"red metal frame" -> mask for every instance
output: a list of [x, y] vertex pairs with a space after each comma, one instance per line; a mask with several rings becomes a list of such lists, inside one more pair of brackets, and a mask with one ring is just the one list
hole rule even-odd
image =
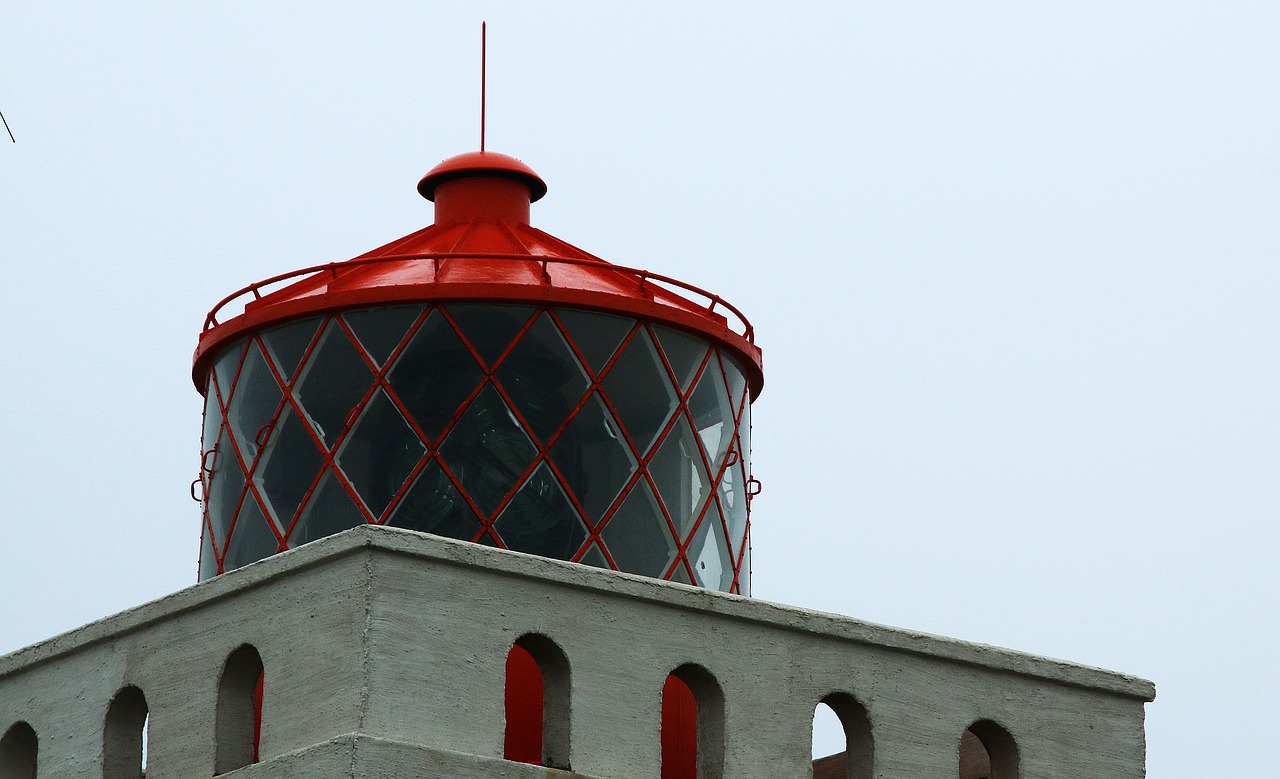
[[[335, 277], [351, 268], [365, 265], [417, 260], [433, 260], [438, 271], [440, 261], [457, 259], [466, 260], [481, 260], [485, 259], [529, 261], [540, 263], [544, 280], [549, 284], [553, 284], [548, 267], [550, 263], [597, 267], [602, 260], [546, 255], [531, 256], [527, 254], [483, 252], [434, 252], [357, 258], [341, 262], [325, 263], [277, 275], [246, 286], [220, 300], [206, 316], [203, 332], [220, 325], [216, 317], [221, 310], [241, 297], [252, 294], [254, 301], [263, 300], [262, 290], [269, 286], [316, 273], [327, 272]], [[645, 270], [608, 263], [608, 270], [631, 274], [643, 289], [647, 281], [658, 281], [705, 298], [710, 302], [705, 306], [707, 315], [714, 313], [717, 305], [733, 313], [741, 326], [741, 335], [749, 343], [754, 343], [754, 329], [741, 311], [718, 295], [677, 279]]]
[[[486, 360], [445, 304], [424, 305], [380, 367], [340, 313], [321, 319], [291, 375], [283, 376], [260, 333], [255, 333], [241, 347], [228, 389], [211, 370], [209, 384], [217, 405], [219, 430], [214, 442], [226, 435], [231, 452], [205, 452], [201, 458], [204, 495], [211, 495], [219, 460], [240, 469], [245, 481], [230, 515], [234, 518], [221, 539], [214, 535], [218, 572], [226, 570], [225, 559], [244, 501], [254, 500], [277, 540], [277, 552], [291, 548], [290, 538], [326, 473], [332, 473], [368, 524], [384, 523], [392, 516], [420, 474], [433, 460], [476, 516], [481, 526], [470, 540], [478, 542], [488, 537], [495, 546], [507, 546], [493, 525], [529, 478], [545, 463], [586, 528], [586, 536], [571, 560], [581, 561], [594, 546], [612, 568], [621, 569], [601, 535], [637, 483], [643, 479], [654, 495], [676, 553], [661, 578], [673, 579], [681, 569], [688, 581], [698, 581], [689, 551], [709, 513], [714, 515], [720, 542], [729, 552], [733, 576], [730, 591], [741, 592], [750, 574], [741, 569], [748, 541], [749, 523], [735, 539], [728, 526], [727, 511], [721, 502], [720, 487], [729, 469], [734, 468], [745, 500], [748, 457], [738, 451], [750, 391], [729, 397], [732, 412], [723, 435], [729, 436], [725, 453], [717, 464], [700, 436], [688, 405], [708, 370], [715, 370], [727, 391], [732, 385], [722, 351], [709, 347], [684, 388], [651, 322], [636, 320], [600, 369], [593, 369], [559, 313], [563, 308], [545, 305], [532, 308], [503, 350], [491, 363]], [[482, 511], [440, 449], [472, 403], [488, 386], [495, 389], [537, 452], [491, 511]], [[438, 312], [481, 370], [480, 378], [433, 440], [420, 425], [387, 378], [398, 359], [430, 316]], [[566, 418], [542, 441], [497, 374], [510, 354], [539, 319], [546, 314], [589, 380]], [[381, 513], [375, 517], [336, 459], [362, 413], [381, 389], [424, 446], [424, 451]], [[592, 520], [550, 452], [592, 397], [601, 398], [637, 465], [597, 522]], [[354, 347], [372, 376], [370, 385], [346, 416], [344, 426], [327, 445], [310, 424], [298, 391], [308, 363], [327, 333], [334, 329]], [[675, 391], [676, 405], [647, 449], [637, 442], [603, 382], [630, 344], [643, 332], [653, 345], [668, 383]], [[287, 408], [297, 416], [322, 461], [291, 517], [276, 517], [255, 476], [268, 452], [269, 441]], [[648, 466], [672, 433], [682, 424], [691, 429], [708, 482], [701, 506], [688, 531], [683, 534]], [[270, 419], [254, 435], [257, 450], [250, 458], [229, 419], [250, 350], [257, 349], [281, 393]], [[213, 532], [213, 520], [205, 503], [205, 533]]]
[[[204, 496], [203, 524], [221, 573], [246, 501], [252, 500], [276, 539], [277, 552], [287, 549], [312, 498], [330, 472], [367, 523], [387, 522], [417, 479], [433, 461], [476, 517], [480, 527], [471, 540], [505, 546], [495, 523], [537, 470], [546, 467], [581, 520], [587, 536], [571, 559], [581, 561], [596, 548], [609, 566], [619, 567], [602, 534], [641, 480], [652, 494], [675, 549], [663, 577], [698, 582], [691, 547], [709, 520], [733, 567], [731, 591], [746, 590], [749, 574], [749, 503], [758, 485], [749, 470], [749, 405], [763, 387], [762, 359], [751, 324], [737, 308], [713, 293], [666, 275], [609, 263], [528, 224], [529, 204], [544, 196], [547, 186], [533, 170], [515, 158], [482, 150], [444, 160], [418, 183], [419, 194], [435, 202], [437, 223], [346, 262], [316, 265], [251, 284], [219, 301], [206, 317], [193, 362], [193, 380], [218, 408], [217, 432], [206, 433], [199, 480]], [[432, 312], [439, 312], [480, 368], [482, 376], [432, 441], [391, 385], [388, 373]], [[483, 512], [440, 450], [472, 403], [492, 386], [536, 451], [531, 461], [490, 512]], [[497, 373], [516, 345], [545, 312], [579, 364], [588, 383], [564, 421], [541, 441]], [[338, 463], [338, 454], [366, 408], [381, 391], [420, 441], [424, 452], [376, 517]], [[600, 397], [636, 467], [599, 517], [590, 517], [550, 452], [592, 397]], [[331, 327], [349, 340], [373, 378], [327, 446], [309, 421], [298, 390], [307, 365]], [[666, 380], [675, 391], [676, 404], [647, 450], [638, 443], [602, 383], [635, 338], [651, 341]], [[320, 465], [290, 517], [277, 516], [255, 475], [262, 466], [283, 414], [294, 414], [319, 455]], [[683, 435], [691, 429], [708, 491], [692, 518], [673, 516], [649, 467], [670, 435]], [[489, 365], [445, 305], [458, 302], [534, 304], [533, 312], [497, 358]], [[381, 367], [364, 348], [342, 312], [414, 303], [424, 307]], [[237, 434], [230, 417], [250, 349], [258, 349], [281, 394], [269, 419], [256, 431]], [[605, 364], [595, 371], [556, 311], [572, 308], [621, 315], [635, 321]], [[729, 394], [730, 438], [720, 462], [706, 448], [688, 405], [709, 369]], [[311, 315], [323, 317], [291, 376], [283, 376], [262, 336], [270, 327]], [[710, 347], [684, 387], [653, 328], [662, 324], [702, 338]], [[245, 483], [221, 517], [212, 517], [209, 507], [220, 468], [239, 468]], [[743, 504], [742, 536], [735, 539], [720, 489], [730, 472]], [[244, 343], [234, 368], [220, 378], [212, 363], [236, 343]], [[746, 390], [734, 397], [726, 356], [742, 371]], [[213, 529], [225, 519], [228, 523], [223, 539]], [[226, 452], [216, 451], [224, 435], [229, 443]]]
[[[684, 329], [692, 329], [731, 349], [754, 369], [749, 377], [753, 399], [763, 386], [762, 355], [754, 343], [754, 328], [742, 312], [720, 296], [674, 278], [646, 270], [611, 264], [595, 258], [486, 252], [434, 252], [367, 257], [319, 265], [277, 275], [242, 288], [220, 300], [206, 316], [194, 360], [193, 379], [200, 388], [211, 356], [224, 344], [249, 331], [288, 319], [347, 308], [413, 302], [474, 300], [480, 302], [550, 302], [660, 320]], [[289, 288], [264, 293], [265, 288], [303, 277], [314, 284], [326, 277], [335, 281], [357, 269], [382, 266], [400, 272], [406, 263], [414, 264], [432, 262], [431, 279], [409, 284], [359, 287], [288, 299]], [[486, 260], [538, 265], [538, 284], [528, 284], [526, 279], [463, 283], [438, 281], [445, 261], [464, 265]], [[635, 284], [638, 295], [620, 295], [615, 292], [556, 285], [552, 266], [584, 267], [598, 273], [620, 274]], [[669, 285], [707, 300], [703, 305], [690, 303], [653, 283]], [[218, 318], [225, 308], [245, 297], [251, 298], [241, 311], [225, 322]], [[739, 329], [732, 328], [716, 307], [732, 313]]]

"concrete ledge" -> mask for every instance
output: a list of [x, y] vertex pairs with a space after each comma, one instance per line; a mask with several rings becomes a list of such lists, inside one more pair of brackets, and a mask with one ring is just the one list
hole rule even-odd
[[720, 615], [732, 619], [886, 648], [921, 656], [1149, 701], [1156, 697], [1153, 683], [1133, 676], [996, 647], [974, 643], [638, 576], [610, 571], [393, 528], [364, 525], [272, 557], [1, 657], [0, 678], [54, 660], [124, 633], [131, 632], [307, 569], [355, 554], [394, 554], [521, 579], [533, 579], [561, 586], [650, 602], [669, 608]]
[[349, 733], [319, 744], [220, 775], [233, 779], [314, 779], [321, 776], [349, 779], [482, 779], [603, 779], [584, 774], [437, 749], [354, 733]]

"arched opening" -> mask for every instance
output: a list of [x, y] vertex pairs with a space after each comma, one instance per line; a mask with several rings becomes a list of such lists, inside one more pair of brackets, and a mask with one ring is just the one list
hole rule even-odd
[[959, 753], [959, 779], [1019, 779], [1019, 751], [1013, 738], [1003, 727], [989, 720], [980, 720], [969, 727], [962, 735]]
[[219, 682], [215, 730], [216, 735], [215, 774], [225, 773], [258, 762], [261, 731], [264, 682], [264, 668], [259, 654], [253, 646], [244, 644], [229, 655]]
[[569, 664], [562, 650], [547, 637], [530, 633], [516, 641], [508, 655], [506, 669], [505, 702], [506, 726], [504, 740], [504, 757], [509, 760], [569, 770], [570, 702]]
[[145, 733], [148, 717], [148, 707], [142, 691], [135, 686], [127, 686], [119, 691], [111, 701], [106, 716], [103, 733], [103, 779], [139, 779], [145, 775], [144, 751]]
[[38, 747], [38, 738], [33, 728], [27, 722], [16, 722], [0, 738], [0, 779], [35, 779], [36, 775]]
[[822, 699], [815, 708], [813, 725], [812, 764], [814, 779], [871, 779], [873, 775], [874, 757], [870, 722], [865, 708], [848, 693], [834, 693]]
[[718, 683], [708, 670], [696, 665], [688, 664], [675, 669], [667, 678], [663, 688], [661, 719], [661, 779], [720, 779], [723, 771], [724, 739], [724, 699]]

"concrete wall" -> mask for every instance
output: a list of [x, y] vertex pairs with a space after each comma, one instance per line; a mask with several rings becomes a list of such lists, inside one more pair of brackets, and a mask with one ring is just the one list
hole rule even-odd
[[1075, 665], [733, 596], [392, 529], [365, 527], [307, 545], [0, 659], [0, 732], [21, 719], [39, 736], [39, 777], [101, 777], [103, 717], [116, 690], [131, 684], [145, 692], [150, 714], [148, 779], [212, 776], [216, 690], [226, 656], [245, 642], [258, 648], [266, 671], [261, 764], [236, 771], [236, 777], [335, 776], [547, 776], [545, 770], [505, 763], [502, 757], [504, 663], [512, 642], [529, 631], [547, 636], [563, 650], [571, 666], [571, 763], [576, 773], [621, 779], [652, 779], [660, 774], [659, 713], [662, 684], [671, 670], [691, 662], [712, 673], [724, 695], [724, 777], [807, 777], [813, 707], [832, 691], [849, 692], [866, 709], [875, 746], [875, 776], [885, 779], [955, 779], [961, 735], [976, 720], [994, 720], [1017, 742], [1022, 779], [1065, 777], [1136, 779], [1144, 776], [1143, 704], [1155, 696], [1150, 682]]

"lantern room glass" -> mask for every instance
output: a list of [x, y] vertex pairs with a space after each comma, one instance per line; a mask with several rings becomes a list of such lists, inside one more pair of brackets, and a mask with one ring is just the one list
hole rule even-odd
[[202, 579], [363, 523], [383, 524], [738, 593], [749, 594], [749, 391], [745, 373], [728, 351], [699, 336], [655, 322], [569, 307], [487, 303], [447, 303], [364, 308], [291, 321], [238, 340], [215, 357], [207, 383], [201, 472], [204, 518], [200, 573]]

